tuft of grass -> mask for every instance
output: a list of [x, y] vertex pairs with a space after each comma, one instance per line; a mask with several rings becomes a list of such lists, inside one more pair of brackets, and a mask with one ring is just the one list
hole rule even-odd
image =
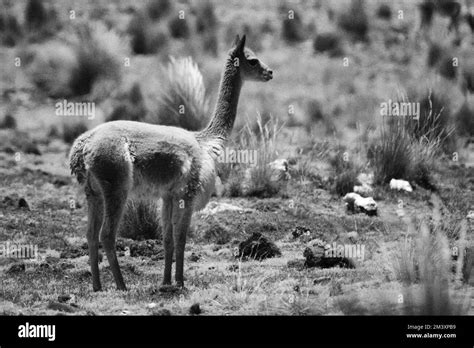
[[[125, 53], [123, 49], [123, 41], [114, 31], [108, 30], [102, 25], [98, 23], [88, 24], [82, 23], [74, 28], [74, 34], [69, 37], [67, 42], [51, 41], [40, 46], [36, 46], [30, 51], [24, 51], [25, 63], [29, 77], [38, 88], [49, 96], [57, 98], [86, 95], [92, 93], [99, 83], [110, 82], [117, 82], [121, 76], [121, 60]], [[106, 92], [111, 92], [109, 87]]]
[[355, 38], [359, 40], [363, 41], [367, 40], [367, 36], [369, 29], [369, 23], [364, 0], [352, 0], [349, 9], [339, 15], [337, 22], [340, 28], [350, 34]]
[[419, 141], [427, 140], [435, 142], [439, 142], [441, 146], [445, 149], [449, 148], [451, 139], [454, 129], [452, 122], [452, 113], [450, 109], [450, 103], [449, 96], [445, 93], [431, 89], [426, 90], [415, 89], [400, 98], [402, 102], [409, 101], [416, 101], [420, 103], [420, 111], [419, 120], [415, 122], [407, 122], [403, 123], [410, 135], [414, 136]]
[[359, 173], [359, 168], [355, 165], [353, 161], [349, 160], [348, 155], [343, 147], [339, 147], [335, 156], [330, 158], [330, 163], [333, 169], [334, 175], [334, 181], [331, 190], [334, 193], [338, 194], [339, 196], [343, 196], [348, 193], [353, 192], [354, 186], [358, 184], [358, 180], [357, 177]]
[[258, 133], [254, 132], [248, 121], [243, 130], [243, 133], [240, 139], [241, 147], [246, 149], [257, 150], [257, 162], [255, 166], [248, 168], [246, 186], [243, 190], [245, 195], [262, 198], [266, 198], [274, 196], [280, 193], [283, 185], [281, 181], [272, 179], [272, 170], [269, 165], [277, 156], [276, 146], [277, 142], [277, 134], [281, 131], [281, 126], [275, 118], [271, 116], [270, 120], [264, 123], [260, 114], [261, 113], [257, 113], [257, 119]]
[[164, 83], [165, 87], [160, 98], [161, 103], [158, 113], [153, 121], [160, 124], [178, 126], [186, 129], [195, 131], [203, 128], [208, 123], [209, 107], [209, 102], [204, 84], [202, 75], [197, 65], [191, 57], [174, 59], [172, 56], [168, 65]]
[[427, 138], [417, 139], [410, 132], [411, 127], [410, 123], [414, 121], [405, 117], [402, 117], [381, 126], [380, 138], [378, 144], [372, 144], [368, 154], [372, 159], [374, 170], [374, 178], [377, 183], [382, 184], [388, 183], [392, 178], [413, 181], [421, 186], [429, 189], [433, 189], [432, 180], [432, 173], [435, 166], [435, 159], [440, 150], [440, 142], [436, 140], [431, 140]]
[[122, 237], [136, 240], [155, 239], [161, 239], [162, 232], [160, 214], [158, 203], [156, 201], [138, 200], [129, 200], [127, 203], [124, 214], [121, 221], [118, 234]]
[[[402, 243], [401, 251], [396, 260], [395, 268], [399, 279], [403, 282], [405, 287], [404, 310], [404, 315], [459, 315], [466, 314], [468, 296], [459, 299], [452, 296], [451, 276], [452, 263], [451, 259], [452, 253], [446, 233], [440, 224], [441, 217], [438, 200], [432, 199], [434, 206], [431, 228], [424, 220], [420, 225], [417, 234], [413, 222], [409, 223], [407, 236]], [[462, 257], [456, 268], [458, 272], [462, 269]], [[415, 235], [415, 239], [410, 239], [408, 235]], [[421, 284], [421, 289], [417, 289], [417, 284]]]
[[328, 53], [332, 57], [336, 57], [344, 55], [340, 37], [335, 33], [329, 32], [325, 33], [318, 34], [315, 38], [313, 42], [313, 47], [316, 52], [324, 53]]
[[75, 52], [77, 59], [77, 65], [72, 74], [69, 84], [71, 91], [73, 95], [82, 95], [89, 94], [92, 90], [95, 84], [101, 79], [119, 80], [121, 71], [120, 52], [122, 44], [121, 38], [115, 32], [108, 30], [103, 25], [84, 25], [77, 28], [77, 42], [75, 46]]

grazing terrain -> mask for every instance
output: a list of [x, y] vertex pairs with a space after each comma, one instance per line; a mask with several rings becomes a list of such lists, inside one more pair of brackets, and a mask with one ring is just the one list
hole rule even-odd
[[[0, 1], [0, 315], [48, 315], [52, 314], [101, 315], [314, 315], [474, 314], [472, 264], [474, 256], [474, 38], [469, 23], [461, 20], [458, 31], [450, 30], [450, 19], [435, 13], [430, 27], [420, 27], [419, 2], [413, 1], [211, 1], [103, 1]], [[104, 122], [121, 119], [182, 127], [194, 131], [204, 128], [212, 115], [224, 62], [236, 34], [246, 33], [246, 44], [273, 70], [274, 78], [265, 84], [247, 83], [242, 90], [233, 133], [218, 166], [217, 190], [205, 210], [194, 213], [186, 246], [184, 269], [185, 289], [167, 292], [160, 291], [164, 266], [160, 219], [161, 202], [129, 200], [116, 241], [120, 265], [129, 291], [117, 291], [105, 254], [99, 265], [103, 291], [93, 292], [86, 237], [87, 204], [85, 195], [70, 173], [68, 154], [75, 137]], [[35, 257], [23, 258], [5, 251], [16, 246], [33, 246]], [[334, 246], [357, 251], [357, 255], [326, 256]], [[394, 187], [392, 179], [403, 180], [410, 188]], [[352, 204], [346, 195], [354, 192], [362, 196]]]

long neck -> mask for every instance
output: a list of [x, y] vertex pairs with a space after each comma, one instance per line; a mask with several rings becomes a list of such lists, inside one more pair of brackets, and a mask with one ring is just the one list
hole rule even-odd
[[200, 134], [206, 137], [217, 138], [224, 141], [228, 139], [232, 130], [234, 124], [240, 92], [243, 82], [240, 76], [239, 68], [234, 65], [232, 57], [229, 57], [226, 63], [224, 71], [221, 79], [218, 97], [213, 116], [209, 124]]

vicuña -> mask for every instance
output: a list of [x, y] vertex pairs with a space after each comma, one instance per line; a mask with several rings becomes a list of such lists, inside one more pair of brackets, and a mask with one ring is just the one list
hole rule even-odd
[[101, 290], [98, 261], [99, 237], [105, 252], [118, 289], [127, 290], [121, 273], [116, 253], [116, 235], [127, 200], [131, 195], [150, 196], [163, 199], [162, 216], [163, 243], [165, 256], [164, 276], [162, 284], [164, 288], [172, 287], [171, 278], [173, 252], [176, 260], [175, 279], [177, 287], [184, 286], [183, 268], [186, 237], [193, 211], [199, 210], [205, 207], [214, 189], [216, 170], [216, 162], [232, 130], [236, 114], [240, 91], [245, 80], [262, 81], [269, 81], [273, 75], [272, 71], [256, 57], [250, 49], [245, 48], [245, 34], [241, 39], [237, 36], [227, 58], [220, 85], [218, 98], [213, 116], [207, 127], [198, 132], [191, 132], [177, 127], [155, 125], [131, 121], [115, 121], [102, 124], [78, 137], [75, 141], [70, 153], [70, 166], [72, 173], [84, 188], [88, 204], [88, 219], [87, 236], [93, 287], [95, 291]]

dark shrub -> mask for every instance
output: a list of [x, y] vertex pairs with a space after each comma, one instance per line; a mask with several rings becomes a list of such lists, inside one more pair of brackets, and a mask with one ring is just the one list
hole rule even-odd
[[386, 20], [390, 20], [392, 16], [392, 14], [391, 7], [387, 4], [382, 4], [378, 7], [377, 12], [377, 17]]
[[305, 38], [304, 26], [299, 13], [293, 10], [286, 10], [285, 8], [284, 19], [282, 25], [282, 36], [284, 40], [288, 43], [295, 43], [303, 41]]
[[320, 52], [322, 53], [327, 52], [330, 56], [334, 57], [338, 56], [342, 56], [344, 52], [341, 46], [340, 38], [337, 34], [333, 33], [323, 33], [317, 35], [313, 42], [313, 47], [316, 52]]
[[175, 17], [174, 17], [169, 21], [168, 26], [170, 33], [173, 38], [176, 38], [181, 39], [188, 38], [190, 34], [190, 31], [188, 23], [186, 19], [181, 19], [177, 16]]
[[338, 21], [338, 25], [345, 31], [352, 35], [357, 39], [362, 40], [366, 40], [369, 28], [368, 17], [365, 9], [365, 5], [363, 0], [352, 0], [349, 10], [339, 15]]

